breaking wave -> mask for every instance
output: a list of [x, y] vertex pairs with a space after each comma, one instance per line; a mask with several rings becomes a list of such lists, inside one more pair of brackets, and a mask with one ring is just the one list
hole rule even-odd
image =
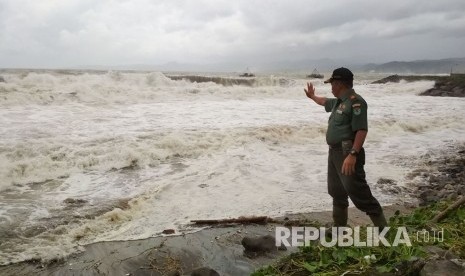
[[240, 129], [225, 132], [221, 131], [199, 132], [193, 131], [181, 132], [144, 134], [136, 137], [120, 137], [114, 138], [108, 137], [82, 141], [58, 140], [44, 140], [21, 142], [0, 147], [0, 178], [2, 182], [0, 190], [15, 185], [20, 185], [43, 182], [67, 177], [73, 173], [96, 171], [105, 171], [128, 168], [151, 167], [180, 158], [193, 158], [219, 150], [224, 150], [232, 146], [256, 142], [275, 144], [286, 142], [301, 143], [320, 136], [324, 131], [323, 127], [299, 126], [269, 126], [265, 127]]
[[[256, 94], [260, 96], [264, 93], [275, 94], [283, 94], [283, 88], [291, 87], [296, 83], [294, 80], [276, 77], [240, 78], [196, 76], [167, 76], [160, 72], [142, 73], [133, 73], [114, 71], [103, 73], [92, 73], [66, 74], [54, 72], [29, 72], [4, 74], [5, 82], [0, 82], [0, 105], [5, 106], [31, 104], [39, 104], [43, 105], [73, 102], [88, 104], [121, 104], [153, 101], [178, 97], [197, 97], [202, 96], [233, 97], [237, 98]], [[265, 91], [253, 88], [268, 87]], [[230, 87], [225, 90], [225, 86]]]

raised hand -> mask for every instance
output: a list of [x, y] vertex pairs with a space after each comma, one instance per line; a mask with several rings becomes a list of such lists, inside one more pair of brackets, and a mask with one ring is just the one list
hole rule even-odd
[[311, 83], [307, 83], [307, 89], [304, 89], [305, 92], [308, 98], [311, 98], [315, 96], [315, 89], [312, 83], [310, 82]]

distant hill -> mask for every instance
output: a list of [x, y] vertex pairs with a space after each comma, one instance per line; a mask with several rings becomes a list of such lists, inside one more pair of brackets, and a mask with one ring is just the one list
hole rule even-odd
[[170, 62], [162, 64], [135, 64], [104, 66], [94, 65], [78, 66], [74, 68], [81, 69], [114, 70], [168, 71], [187, 72], [242, 72], [249, 67], [251, 72], [303, 72], [310, 74], [315, 68], [320, 72], [331, 72], [336, 68], [343, 66], [357, 72], [369, 72], [399, 74], [448, 74], [451, 70], [456, 73], [465, 73], [465, 58], [452, 58], [436, 60], [394, 61], [381, 64], [357, 64], [348, 60], [323, 58], [319, 59], [298, 59], [288, 60], [252, 62], [254, 61], [244, 62], [239, 61], [231, 62], [203, 63], [196, 64], [194, 63], [186, 63]]
[[386, 63], [380, 64], [368, 64], [361, 67], [361, 71], [383, 73], [404, 73], [409, 74], [413, 73], [418, 74], [431, 74], [450, 73], [452, 68], [453, 72], [465, 73], [465, 58], [447, 58], [449, 59], [431, 60], [401, 61], [394, 61]]

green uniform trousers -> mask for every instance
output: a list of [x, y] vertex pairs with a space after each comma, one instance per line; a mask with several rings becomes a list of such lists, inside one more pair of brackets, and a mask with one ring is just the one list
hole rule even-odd
[[333, 205], [342, 208], [347, 208], [349, 205], [348, 199], [349, 197], [356, 207], [369, 215], [378, 215], [382, 214], [382, 209], [378, 201], [372, 194], [366, 180], [366, 175], [364, 170], [365, 158], [365, 153], [363, 147], [357, 157], [355, 173], [349, 176], [342, 174], [342, 165], [348, 153], [341, 148], [330, 148], [328, 158], [328, 176], [327, 180], [328, 184], [328, 193], [333, 197]]

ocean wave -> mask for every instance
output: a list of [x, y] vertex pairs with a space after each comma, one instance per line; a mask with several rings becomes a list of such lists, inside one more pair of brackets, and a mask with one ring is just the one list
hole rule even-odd
[[152, 167], [174, 159], [193, 158], [219, 150], [224, 150], [232, 146], [250, 143], [257, 141], [272, 144], [289, 142], [296, 143], [301, 143], [320, 136], [324, 133], [323, 127], [301, 126], [265, 126], [267, 127], [248, 128], [225, 131], [211, 131], [207, 132], [191, 131], [180, 131], [169, 133], [159, 133], [145, 134], [134, 137], [101, 138], [82, 141], [40, 139], [35, 141], [19, 142], [0, 147], [0, 177], [2, 184], [1, 189], [5, 189], [15, 185], [24, 185], [34, 183], [41, 183], [56, 179], [65, 178], [74, 173], [94, 171], [107, 171], [127, 168]]
[[277, 77], [273, 76], [265, 77], [229, 77], [213, 76], [191, 75], [168, 75], [167, 77], [171, 79], [176, 81], [183, 80], [188, 81], [194, 83], [200, 83], [209, 82], [219, 84], [223, 86], [228, 86], [241, 85], [253, 87], [264, 86], [280, 86], [287, 87], [292, 86], [297, 82], [294, 80], [289, 78]]
[[48, 72], [29, 72], [4, 75], [6, 82], [0, 84], [0, 105], [7, 106], [15, 105], [38, 104], [43, 105], [68, 103], [73, 102], [89, 104], [117, 104], [145, 102], [171, 98], [209, 96], [228, 97], [243, 97], [263, 94], [262, 88], [271, 88], [264, 91], [270, 95], [283, 93], [284, 89], [296, 85], [297, 81], [273, 76], [250, 79], [236, 79], [228, 77], [182, 76], [174, 76], [170, 78], [161, 72], [141, 73], [127, 73], [116, 71], [110, 71], [106, 73], [61, 74]]

